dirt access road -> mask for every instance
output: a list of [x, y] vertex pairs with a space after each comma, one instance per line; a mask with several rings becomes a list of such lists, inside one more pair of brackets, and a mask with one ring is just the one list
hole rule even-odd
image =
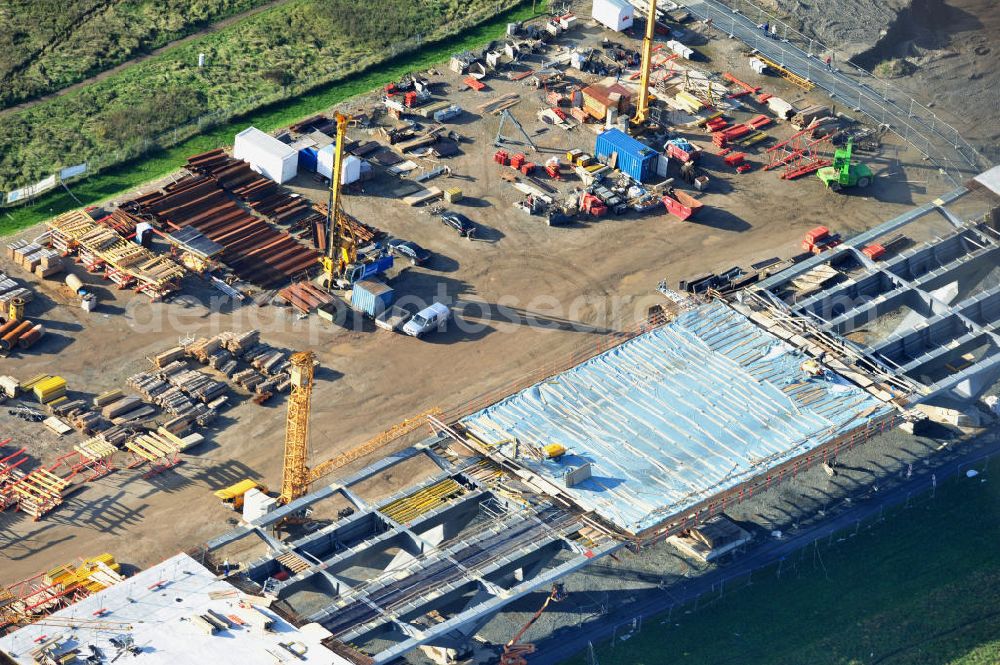
[[[286, 307], [210, 307], [211, 290], [191, 279], [184, 287], [186, 297], [155, 305], [86, 276], [102, 294], [102, 308], [89, 314], [77, 309], [55, 281], [37, 285], [40, 296], [27, 312], [51, 330], [48, 338], [29, 352], [2, 360], [3, 372], [23, 379], [44, 372], [60, 374], [82, 398], [125, 385], [127, 377], [148, 367], [146, 357], [177, 344], [177, 339], [259, 327], [264, 341], [290, 350], [313, 349], [320, 361], [311, 422], [312, 460], [326, 459], [429, 407], [453, 408], [557, 359], [597, 344], [603, 335], [632, 323], [660, 298], [655, 285], [776, 256], [797, 255], [802, 233], [820, 223], [842, 233], [858, 232], [951, 188], [932, 168], [894, 145], [867, 159], [879, 176], [864, 196], [827, 193], [814, 177], [788, 183], [759, 169], [761, 150], [750, 152], [758, 168], [743, 176], [724, 166], [704, 133], [684, 134], [707, 149], [705, 167], [713, 182], [703, 199], [707, 207], [698, 221], [683, 223], [661, 211], [641, 217], [633, 213], [553, 229], [511, 207], [520, 196], [498, 177], [500, 167], [492, 161], [498, 118], [474, 112], [483, 101], [514, 91], [523, 97], [513, 113], [531, 133], [543, 128], [536, 118], [543, 92], [493, 77], [485, 94], [459, 90], [459, 76], [447, 71], [435, 76], [436, 92], [471, 111], [453, 127], [470, 140], [462, 143], [462, 154], [447, 161], [453, 177], [430, 182], [439, 187], [461, 186], [467, 196], [456, 208], [480, 224], [479, 240], [467, 241], [422, 209], [410, 208], [387, 192], [398, 181], [385, 174], [345, 198], [347, 211], [395, 236], [415, 240], [435, 253], [428, 267], [402, 267], [392, 283], [410, 301], [450, 300], [456, 310], [456, 325], [421, 340], [376, 330], [370, 323], [358, 329], [295, 316]], [[211, 496], [211, 491], [249, 475], [279, 486], [285, 402], [279, 398], [261, 407], [235, 395], [235, 403], [206, 434], [209, 440], [178, 468], [146, 480], [136, 471], [120, 471], [89, 486], [37, 524], [19, 513], [0, 513], [0, 582], [10, 582], [81, 556], [108, 551], [128, 563], [144, 567], [225, 531], [234, 516]], [[732, 72], [794, 102], [804, 97], [778, 78], [754, 78], [736, 42], [709, 39], [700, 47], [712, 60], [698, 66]], [[75, 434], [58, 441], [46, 437], [44, 427], [10, 418], [0, 411], [0, 439], [11, 436], [35, 458], [48, 462], [81, 439]], [[536, 135], [539, 163], [572, 147], [592, 150], [595, 133], [583, 126], [568, 132], [554, 127]], [[584, 24], [562, 44], [596, 44], [605, 34]], [[294, 189], [320, 199], [326, 197], [320, 183], [300, 176]], [[396, 475], [384, 484], [386, 493], [413, 479]], [[569, 178], [555, 185], [567, 193], [580, 182]], [[783, 125], [769, 129], [777, 138], [789, 135], [792, 129]], [[26, 274], [0, 260], [0, 268], [24, 279]], [[741, 121], [760, 111], [732, 111]], [[355, 112], [367, 100], [357, 100], [345, 108]], [[36, 237], [38, 228], [21, 235]]]

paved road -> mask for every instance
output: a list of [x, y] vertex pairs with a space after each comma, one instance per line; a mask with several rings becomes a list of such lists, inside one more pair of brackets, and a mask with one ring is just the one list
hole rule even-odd
[[1000, 454], [1000, 436], [993, 435], [992, 440], [970, 450], [967, 454], [931, 468], [921, 469], [921, 474], [879, 494], [877, 499], [865, 501], [814, 527], [803, 529], [788, 539], [768, 541], [740, 557], [733, 565], [715, 569], [701, 576], [688, 580], [683, 584], [666, 588], [662, 594], [645, 601], [614, 608], [598, 622], [588, 623], [585, 630], [578, 629], [571, 633], [560, 633], [559, 641], [547, 640], [537, 643], [538, 651], [531, 659], [532, 665], [558, 665], [584, 651], [589, 641], [596, 644], [610, 638], [615, 627], [631, 622], [635, 617], [647, 618], [667, 611], [672, 606], [684, 604], [715, 590], [728, 579], [740, 579], [749, 573], [788, 557], [817, 541], [847, 529], [878, 514], [885, 508], [903, 503], [910, 497], [930, 491], [933, 485], [974, 467], [986, 459]]
[[876, 122], [889, 124], [892, 129], [927, 155], [932, 162], [943, 168], [959, 181], [988, 167], [984, 159], [949, 126], [937, 120], [930, 111], [894, 90], [884, 87], [884, 82], [852, 66], [840, 70], [836, 62], [831, 72], [824, 63], [825, 53], [809, 56], [807, 52], [785, 40], [766, 36], [753, 20], [716, 0], [690, 0], [684, 4], [693, 14], [702, 19], [710, 18], [715, 28], [727, 34], [732, 34], [764, 55], [811, 81], [829, 93], [835, 102], [863, 112]]

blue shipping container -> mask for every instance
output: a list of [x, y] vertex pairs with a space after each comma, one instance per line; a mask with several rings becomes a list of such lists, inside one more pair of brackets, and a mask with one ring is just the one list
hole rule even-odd
[[354, 309], [358, 310], [371, 317], [376, 317], [389, 309], [394, 299], [394, 290], [386, 284], [378, 280], [366, 279], [354, 283], [351, 292], [351, 304]]
[[309, 172], [316, 172], [317, 168], [317, 150], [312, 147], [306, 147], [299, 151], [298, 156], [298, 166], [299, 170], [305, 170]]
[[613, 153], [617, 153], [615, 168], [626, 174], [638, 182], [646, 182], [654, 177], [659, 154], [654, 150], [618, 129], [611, 129], [597, 136], [595, 147], [595, 156], [598, 160], [606, 163]]

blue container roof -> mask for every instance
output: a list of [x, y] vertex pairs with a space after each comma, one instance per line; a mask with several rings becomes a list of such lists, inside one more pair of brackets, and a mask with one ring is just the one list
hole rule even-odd
[[606, 131], [598, 136], [598, 140], [603, 139], [607, 140], [619, 148], [629, 151], [630, 153], [642, 155], [653, 155], [657, 152], [652, 148], [635, 139], [619, 129], [615, 128]]

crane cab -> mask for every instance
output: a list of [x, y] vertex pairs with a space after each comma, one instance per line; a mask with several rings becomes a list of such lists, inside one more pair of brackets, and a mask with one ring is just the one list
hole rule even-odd
[[222, 500], [223, 504], [231, 506], [234, 510], [238, 511], [242, 510], [245, 494], [252, 489], [257, 489], [266, 494], [267, 488], [253, 480], [249, 479], [244, 479], [228, 487], [215, 491], [213, 495]]

